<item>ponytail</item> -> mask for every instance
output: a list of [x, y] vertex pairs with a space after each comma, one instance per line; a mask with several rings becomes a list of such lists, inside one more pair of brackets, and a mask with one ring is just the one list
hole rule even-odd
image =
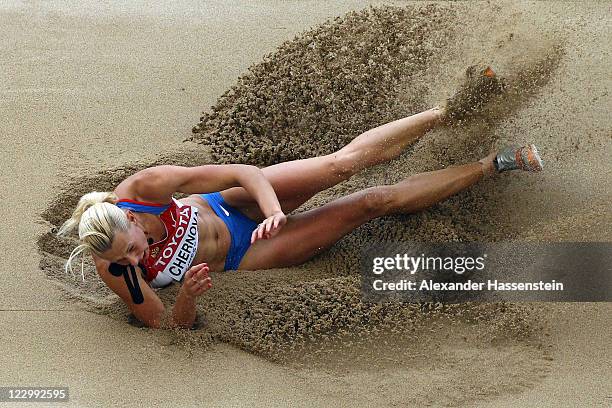
[[[126, 214], [119, 208], [114, 205], [118, 198], [113, 192], [91, 192], [81, 197], [71, 217], [59, 228], [58, 235], [66, 235], [78, 226], [79, 237], [81, 242], [71, 253], [65, 265], [65, 271], [73, 274], [71, 263], [78, 255], [82, 255], [85, 250], [95, 254], [101, 254], [111, 248], [116, 231], [128, 231], [129, 223]], [[82, 261], [81, 275], [84, 281], [83, 265]]]
[[64, 222], [57, 234], [61, 236], [66, 235], [76, 228], [79, 224], [83, 215], [89, 208], [98, 203], [103, 203], [105, 202], [113, 204], [117, 201], [117, 196], [111, 192], [93, 192], [85, 194], [81, 197], [70, 219]]

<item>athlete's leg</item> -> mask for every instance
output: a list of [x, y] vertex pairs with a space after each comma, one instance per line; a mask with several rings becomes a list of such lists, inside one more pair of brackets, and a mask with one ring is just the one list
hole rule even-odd
[[[264, 174], [273, 187], [285, 212], [291, 212], [318, 192], [333, 186], [364, 169], [390, 160], [399, 156], [408, 145], [422, 136], [439, 122], [440, 111], [436, 108], [385, 124], [361, 134], [340, 150], [328, 155], [276, 164], [262, 169]], [[222, 191], [222, 195], [228, 204], [237, 208], [253, 219], [261, 219], [262, 215], [253, 199], [243, 188], [238, 187]]]
[[278, 235], [271, 239], [258, 241], [249, 248], [240, 265], [240, 269], [263, 269], [288, 266], [302, 263], [331, 246], [343, 236], [362, 224], [374, 218], [395, 213], [412, 213], [429, 207], [473, 185], [485, 176], [494, 173], [493, 160], [496, 155], [491, 155], [479, 162], [444, 169], [412, 176], [394, 185], [373, 187], [336, 200], [321, 207], [291, 217]]

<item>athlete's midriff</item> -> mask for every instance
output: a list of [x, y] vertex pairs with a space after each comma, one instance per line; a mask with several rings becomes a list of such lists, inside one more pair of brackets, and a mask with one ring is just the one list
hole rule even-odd
[[211, 271], [222, 271], [224, 267], [226, 255], [230, 247], [231, 239], [229, 232], [225, 224], [214, 212], [206, 202], [198, 195], [193, 195], [180, 200], [180, 202], [198, 208], [198, 228], [199, 232], [198, 243], [198, 249], [192, 265], [194, 265], [205, 262], [208, 264]]

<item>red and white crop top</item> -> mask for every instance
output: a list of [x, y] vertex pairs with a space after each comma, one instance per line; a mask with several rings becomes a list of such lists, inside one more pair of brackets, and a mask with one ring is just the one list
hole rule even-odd
[[183, 204], [173, 198], [171, 204], [165, 205], [122, 199], [115, 204], [120, 208], [131, 210], [135, 212], [147, 213], [158, 215], [166, 230], [166, 236], [163, 240], [149, 245], [149, 254], [143, 261], [143, 265], [146, 275], [146, 280], [154, 287], [164, 287], [175, 281], [181, 281], [184, 275], [190, 267], [196, 255], [198, 247], [198, 213], [197, 208]]

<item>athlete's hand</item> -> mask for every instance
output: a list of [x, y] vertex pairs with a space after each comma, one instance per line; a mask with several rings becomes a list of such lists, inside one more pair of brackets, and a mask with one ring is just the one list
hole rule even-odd
[[181, 288], [182, 291], [187, 295], [195, 298], [203, 294], [204, 292], [212, 287], [212, 282], [210, 277], [208, 276], [209, 268], [205, 262], [197, 265], [192, 266], [185, 274]]
[[257, 226], [257, 227], [252, 233], [251, 240], [251, 244], [260, 239], [268, 239], [278, 234], [279, 230], [287, 223], [287, 218], [285, 214], [281, 211], [279, 211], [270, 216]]

